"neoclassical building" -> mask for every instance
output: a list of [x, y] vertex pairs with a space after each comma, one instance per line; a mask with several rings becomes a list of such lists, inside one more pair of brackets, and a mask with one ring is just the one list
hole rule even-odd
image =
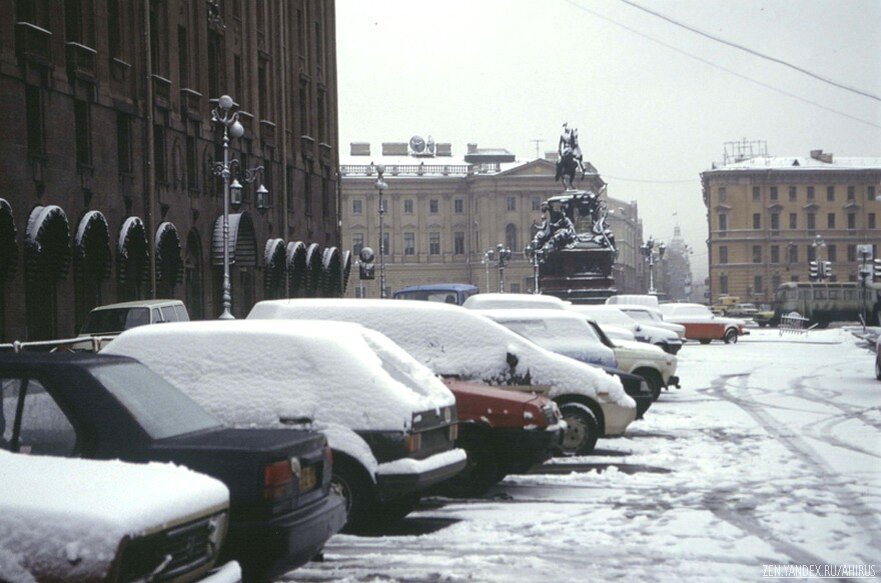
[[[484, 148], [469, 143], [464, 153], [456, 155], [450, 143], [439, 143], [416, 136], [408, 142], [386, 142], [376, 148], [366, 143], [353, 143], [340, 165], [342, 238], [344, 247], [350, 247], [354, 256], [366, 245], [379, 254], [379, 192], [376, 187], [378, 165], [385, 165], [383, 197], [385, 208], [383, 228], [387, 293], [404, 286], [434, 283], [472, 283], [483, 290], [498, 291], [500, 272], [494, 259], [486, 260], [486, 252], [501, 244], [513, 253], [503, 272], [505, 292], [530, 292], [533, 288], [533, 269], [523, 252], [541, 221], [540, 203], [564, 189], [555, 178], [554, 152], [543, 159], [520, 162], [508, 150]], [[647, 277], [638, 250], [642, 242], [642, 224], [635, 204], [605, 198], [605, 185], [596, 169], [588, 164], [588, 175], [579, 186], [603, 192], [619, 251], [616, 279], [619, 290], [646, 289], [640, 280]], [[360, 282], [354, 268], [347, 294], [352, 297], [379, 297], [379, 261], [376, 257], [376, 280]]]
[[[231, 142], [231, 156], [241, 163], [232, 177], [244, 182], [246, 168], [260, 168], [229, 219], [233, 314], [241, 318], [255, 301], [268, 297], [323, 293], [342, 286], [322, 272], [345, 263], [339, 247], [335, 9], [332, 0], [152, 0], [143, 3], [114, 0], [1, 0], [0, 5], [0, 89], [4, 138], [0, 143], [0, 339], [58, 338], [75, 334], [92, 306], [123, 300], [162, 297], [183, 298], [194, 318], [213, 318], [219, 314], [223, 247], [223, 183], [212, 171], [212, 164], [222, 159], [221, 134], [211, 120], [212, 100], [228, 93], [239, 104], [244, 136]], [[257, 196], [260, 183], [270, 195]]]
[[709, 227], [708, 249], [710, 301], [715, 301], [722, 295], [739, 296], [745, 301], [764, 302], [772, 299], [778, 284], [789, 281], [808, 281], [810, 261], [817, 259], [832, 262], [832, 281], [857, 281], [858, 266], [857, 245], [871, 245], [876, 258], [881, 240], [881, 196], [881, 158], [841, 157], [815, 149], [809, 156], [739, 156], [703, 172], [701, 176]]

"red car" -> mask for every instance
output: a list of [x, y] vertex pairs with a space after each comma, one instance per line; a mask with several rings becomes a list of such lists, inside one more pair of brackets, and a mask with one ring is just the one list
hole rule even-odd
[[551, 457], [560, 444], [563, 432], [560, 413], [556, 404], [545, 396], [499, 389], [477, 382], [447, 378], [443, 380], [455, 396], [459, 422], [458, 446], [467, 452], [468, 459], [466, 468], [441, 488], [442, 493], [456, 495], [480, 495], [509, 474], [525, 472], [534, 465], [542, 463]]
[[686, 339], [697, 340], [703, 344], [707, 344], [714, 340], [722, 340], [726, 343], [736, 343], [740, 336], [750, 334], [745, 328], [745, 322], [739, 319], [717, 316], [705, 305], [690, 303], [661, 304], [660, 309], [666, 322], [670, 322], [685, 326]]

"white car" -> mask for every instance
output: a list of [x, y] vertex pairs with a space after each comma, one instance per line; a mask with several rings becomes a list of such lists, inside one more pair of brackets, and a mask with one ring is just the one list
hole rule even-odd
[[237, 562], [229, 562], [212, 574], [211, 570], [217, 560], [227, 530], [229, 491], [221, 481], [173, 464], [135, 464], [118, 461], [102, 461], [19, 454], [0, 449], [0, 554], [0, 581], [131, 581], [166, 580], [183, 583], [210, 576], [215, 583], [240, 581], [241, 571]]
[[554, 296], [539, 294], [505, 293], [479, 293], [471, 296], [463, 303], [463, 307], [470, 309], [485, 310], [508, 309], [566, 309], [571, 303]]
[[660, 327], [638, 322], [615, 305], [572, 305], [570, 309], [590, 317], [600, 324], [608, 336], [614, 340], [634, 340], [626, 338], [622, 338], [617, 334], [610, 333], [610, 330], [617, 330], [622, 328], [631, 331], [637, 341], [652, 344], [671, 354], [675, 355], [682, 348], [682, 341], [676, 332]]
[[660, 308], [638, 304], [616, 304], [615, 307], [622, 311], [627, 315], [641, 324], [654, 326], [668, 330], [677, 334], [680, 340], [684, 342], [686, 338], [685, 331], [685, 326], [678, 324], [666, 321]]
[[[428, 370], [382, 334], [350, 322], [204, 321], [138, 327], [122, 333], [102, 351], [136, 358], [171, 382], [221, 420], [233, 426], [297, 426], [324, 432], [334, 455], [333, 482], [346, 499], [349, 531], [401, 518], [414, 508], [422, 491], [457, 474], [466, 464], [465, 452], [455, 446], [457, 423], [455, 398], [448, 388]], [[429, 304], [433, 302], [388, 302], [395, 304]]]
[[321, 319], [354, 321], [382, 332], [437, 374], [467, 380], [475, 380], [509, 389], [545, 394], [558, 404], [567, 426], [562, 448], [569, 453], [585, 454], [592, 450], [598, 437], [622, 435], [636, 416], [636, 403], [625, 393], [620, 381], [600, 370], [546, 350], [471, 310], [459, 306], [429, 302], [398, 302], [383, 300], [323, 299], [265, 300], [256, 304], [247, 319]]

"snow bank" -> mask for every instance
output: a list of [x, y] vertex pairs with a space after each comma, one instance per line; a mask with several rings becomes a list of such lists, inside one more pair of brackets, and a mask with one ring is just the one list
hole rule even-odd
[[124, 536], [137, 536], [164, 528], [184, 517], [201, 515], [227, 507], [229, 494], [222, 482], [173, 464], [132, 464], [119, 461], [99, 461], [13, 454], [0, 449], [0, 580], [26, 581], [28, 572], [40, 580], [91, 578], [106, 573]]
[[263, 301], [254, 306], [247, 319], [320, 319], [357, 322], [384, 334], [435, 373], [496, 384], [516, 383], [528, 379], [533, 385], [550, 385], [549, 397], [572, 393], [582, 394], [595, 398], [603, 394], [611, 402], [630, 408], [636, 407], [633, 400], [625, 394], [619, 380], [597, 369], [543, 349], [473, 311], [458, 306], [429, 302], [411, 302], [376, 300], [297, 299]]
[[130, 356], [138, 359], [183, 390], [224, 422], [235, 425], [277, 425], [280, 418], [311, 419], [319, 430], [328, 422], [359, 430], [405, 430], [411, 425], [413, 413], [454, 405], [454, 396], [438, 379], [394, 344], [356, 324], [327, 322], [205, 321], [141, 327], [126, 331], [108, 345], [104, 352]]

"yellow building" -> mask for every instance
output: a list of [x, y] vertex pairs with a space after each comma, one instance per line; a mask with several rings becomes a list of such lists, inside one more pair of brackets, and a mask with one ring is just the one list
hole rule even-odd
[[876, 258], [881, 237], [879, 222], [881, 215], [881, 158], [837, 157], [816, 149], [807, 157], [737, 156], [701, 174], [704, 202], [707, 208], [709, 228], [708, 242], [710, 301], [714, 302], [722, 295], [739, 296], [743, 301], [768, 302], [781, 282], [808, 281], [810, 260], [831, 261], [833, 281], [856, 281], [858, 266], [857, 245], [872, 244]]
[[[540, 202], [562, 192], [563, 186], [554, 180], [556, 168], [552, 156], [521, 163], [505, 149], [482, 149], [470, 143], [464, 156], [453, 157], [451, 144], [415, 137], [408, 142], [383, 142], [380, 152], [371, 152], [370, 143], [351, 143], [350, 155], [343, 157], [340, 168], [341, 190], [341, 228], [343, 248], [351, 248], [355, 257], [363, 246], [371, 247], [377, 255], [375, 281], [359, 282], [357, 269], [353, 269], [347, 295], [351, 297], [378, 297], [380, 276], [377, 166], [384, 165], [384, 258], [387, 295], [404, 286], [437, 283], [471, 283], [483, 290], [498, 291], [500, 274], [495, 261], [486, 261], [486, 251], [502, 244], [513, 252], [504, 272], [504, 290], [508, 292], [532, 292], [534, 270], [522, 252], [534, 235], [534, 226], [541, 222]], [[635, 282], [644, 269], [637, 250], [642, 243], [642, 226], [636, 204], [607, 199], [611, 225], [621, 252], [615, 277], [623, 283]], [[576, 186], [604, 192], [605, 185], [594, 168], [588, 164], [589, 173], [582, 183], [576, 178]]]

